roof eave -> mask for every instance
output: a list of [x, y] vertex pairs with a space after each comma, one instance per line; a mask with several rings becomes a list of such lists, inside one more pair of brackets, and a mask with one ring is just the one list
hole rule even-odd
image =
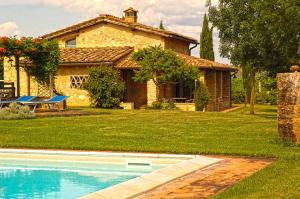
[[112, 62], [103, 61], [101, 62], [62, 62], [58, 65], [61, 66], [87, 66], [100, 65], [102, 64], [106, 65], [110, 65], [108, 66], [115, 64]]
[[197, 66], [201, 69], [202, 67], [202, 69], [215, 70], [229, 71], [234, 72], [239, 70], [237, 68], [229, 67], [212, 66]]

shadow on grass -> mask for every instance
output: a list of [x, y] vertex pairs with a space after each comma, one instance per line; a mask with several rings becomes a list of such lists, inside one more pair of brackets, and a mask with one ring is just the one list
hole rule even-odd
[[108, 112], [93, 111], [77, 110], [66, 110], [68, 111], [58, 112], [46, 112], [38, 113], [36, 114], [38, 118], [53, 117], [71, 117], [88, 116], [107, 115], [109, 115], [112, 113]]
[[256, 114], [254, 115], [262, 118], [269, 119], [277, 120], [277, 115], [272, 114], [268, 114], [260, 113], [258, 114]]
[[270, 113], [277, 113], [277, 109], [273, 109], [269, 108], [270, 109], [262, 109], [258, 110], [261, 112]]

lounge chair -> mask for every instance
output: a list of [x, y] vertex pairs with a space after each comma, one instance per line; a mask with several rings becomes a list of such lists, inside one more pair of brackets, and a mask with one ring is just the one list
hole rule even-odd
[[34, 113], [38, 105], [48, 105], [49, 109], [51, 108], [50, 105], [53, 105], [53, 108], [55, 108], [55, 104], [58, 108], [59, 111], [59, 103], [63, 102], [68, 98], [65, 96], [54, 96], [54, 97], [48, 100], [37, 101], [23, 102], [22, 104], [30, 106], [33, 106], [33, 110], [32, 110]]
[[23, 96], [15, 100], [4, 101], [0, 101], [0, 108], [4, 107], [3, 106], [3, 105], [13, 103], [13, 102], [20, 103], [24, 103], [29, 102], [35, 99], [37, 97], [33, 96]]

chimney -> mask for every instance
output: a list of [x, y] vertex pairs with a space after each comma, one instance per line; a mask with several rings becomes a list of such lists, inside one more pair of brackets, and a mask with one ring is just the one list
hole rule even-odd
[[138, 15], [138, 10], [136, 10], [131, 7], [124, 11], [125, 14], [124, 21], [131, 23], [137, 23]]

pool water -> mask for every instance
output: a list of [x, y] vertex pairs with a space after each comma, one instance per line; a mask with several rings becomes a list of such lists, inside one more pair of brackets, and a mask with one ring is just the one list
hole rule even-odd
[[152, 172], [163, 167], [163, 166], [128, 165], [126, 164], [103, 164], [97, 163], [75, 162], [51, 161], [12, 159], [0, 159], [0, 198], [3, 199], [74, 199], [109, 187]]

